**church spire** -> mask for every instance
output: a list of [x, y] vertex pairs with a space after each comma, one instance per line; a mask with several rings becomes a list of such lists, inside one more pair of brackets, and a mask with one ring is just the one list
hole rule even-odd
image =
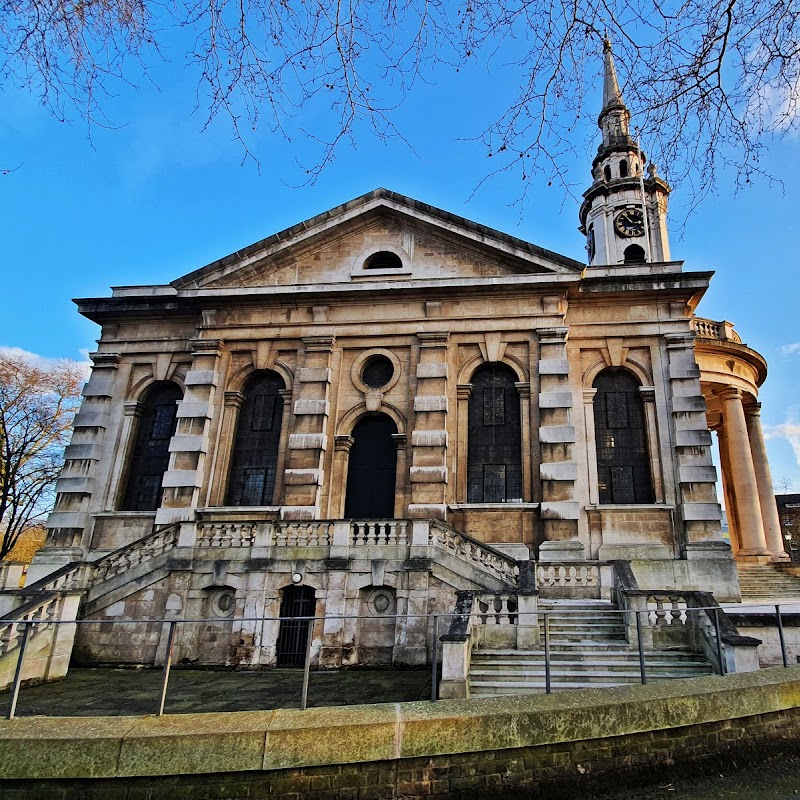
[[606, 38], [603, 43], [603, 86], [602, 107], [597, 121], [603, 137], [592, 163], [593, 183], [585, 193], [580, 210], [581, 231], [587, 236], [588, 267], [621, 268], [637, 270], [648, 269], [647, 263], [670, 261], [670, 255], [666, 222], [667, 202], [670, 187], [655, 172], [651, 165], [649, 177], [645, 177], [646, 157], [630, 134], [630, 113], [622, 97], [610, 41]]
[[620, 89], [610, 40], [607, 37], [604, 41], [604, 71], [603, 94], [603, 106], [598, 119], [598, 124], [603, 134], [602, 147], [631, 143], [629, 132], [630, 113], [625, 105]]

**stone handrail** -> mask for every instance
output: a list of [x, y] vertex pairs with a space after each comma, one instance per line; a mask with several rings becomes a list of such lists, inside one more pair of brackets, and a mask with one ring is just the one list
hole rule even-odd
[[62, 593], [54, 592], [41, 592], [0, 619], [0, 657], [4, 656], [17, 647], [24, 628], [29, 627], [29, 637], [34, 636], [60, 616], [59, 612], [63, 597]]
[[100, 582], [114, 577], [150, 559], [158, 556], [174, 548], [177, 543], [179, 526], [174, 524], [155, 530], [146, 536], [107, 555], [92, 563], [92, 571], [95, 582]]
[[710, 319], [698, 317], [694, 317], [691, 321], [692, 327], [696, 334], [699, 338], [716, 339], [723, 341], [731, 341], [735, 343], [741, 344], [742, 340], [738, 333], [734, 331], [731, 323], [724, 321], [715, 321]]
[[262, 523], [254, 522], [198, 522], [195, 546], [202, 547], [226, 548], [233, 547], [249, 547], [254, 544], [257, 530]]
[[537, 564], [536, 572], [537, 586], [541, 589], [545, 587], [574, 588], [600, 588], [601, 582], [601, 564], [597, 562], [549, 562]]
[[514, 558], [494, 549], [490, 546], [450, 527], [439, 521], [435, 520], [430, 523], [429, 541], [432, 546], [437, 547], [480, 569], [493, 573], [498, 578], [505, 583], [512, 586], [516, 586], [519, 569], [517, 562]]
[[46, 592], [68, 590], [83, 588], [86, 572], [86, 563], [76, 561], [67, 564], [55, 571], [26, 586], [21, 590], [22, 594], [31, 595], [41, 592]]

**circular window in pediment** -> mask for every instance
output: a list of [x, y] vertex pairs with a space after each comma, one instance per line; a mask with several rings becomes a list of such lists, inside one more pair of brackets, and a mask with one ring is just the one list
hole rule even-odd
[[369, 256], [364, 263], [364, 269], [374, 269], [378, 270], [393, 269], [403, 269], [403, 263], [400, 257], [395, 253], [387, 251], [379, 251]]

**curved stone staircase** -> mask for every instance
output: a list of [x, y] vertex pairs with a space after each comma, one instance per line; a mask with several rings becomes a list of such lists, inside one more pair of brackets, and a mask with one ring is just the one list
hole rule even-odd
[[747, 564], [739, 563], [737, 567], [742, 597], [742, 601], [759, 602], [780, 599], [800, 601], [800, 577], [796, 577], [784, 572], [780, 568], [767, 564]]
[[[602, 601], [574, 602], [551, 601], [539, 603], [539, 612], [548, 612], [551, 659], [551, 691], [558, 691], [586, 688], [605, 688], [641, 682], [638, 650], [630, 647], [626, 639], [622, 617], [611, 603]], [[544, 639], [542, 634], [542, 646], [536, 650], [519, 650], [491, 648], [473, 650], [469, 675], [470, 695], [479, 697], [509, 694], [538, 694], [546, 691]], [[645, 661], [647, 682], [712, 674], [712, 668], [703, 654], [679, 648], [646, 651]], [[544, 623], [540, 615], [540, 631]]]

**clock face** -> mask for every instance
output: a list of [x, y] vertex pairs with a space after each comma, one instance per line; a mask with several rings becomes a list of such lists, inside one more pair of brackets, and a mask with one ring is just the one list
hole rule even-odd
[[643, 236], [645, 231], [643, 215], [641, 210], [636, 208], [630, 208], [622, 211], [617, 215], [614, 221], [614, 227], [618, 234], [624, 237], [638, 237]]

